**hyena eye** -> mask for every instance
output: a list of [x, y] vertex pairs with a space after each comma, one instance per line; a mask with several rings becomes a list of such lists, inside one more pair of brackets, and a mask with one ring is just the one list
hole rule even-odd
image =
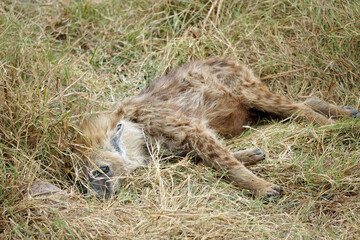
[[109, 166], [104, 166], [99, 168], [101, 169], [99, 170], [102, 170], [105, 174], [109, 172]]
[[97, 170], [92, 173], [94, 177], [98, 177], [104, 175], [102, 174], [106, 174], [108, 173], [110, 169], [109, 170], [109, 166], [105, 166], [98, 168], [102, 171]]

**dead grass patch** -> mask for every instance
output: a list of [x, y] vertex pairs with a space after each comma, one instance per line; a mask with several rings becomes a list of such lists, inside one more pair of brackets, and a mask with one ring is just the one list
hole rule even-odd
[[[170, 239], [280, 239], [359, 239], [360, 121], [344, 120], [334, 126], [319, 127], [304, 123], [284, 122], [273, 122], [251, 129], [240, 137], [225, 141], [232, 150], [255, 146], [264, 150], [268, 156], [266, 161], [250, 169], [284, 187], [285, 195], [277, 201], [269, 203], [252, 199], [247, 192], [234, 187], [219, 173], [200, 165], [196, 165], [185, 158], [173, 163], [162, 161], [160, 155], [155, 155], [153, 163], [147, 168], [135, 171], [118, 196], [103, 203], [81, 195], [74, 182], [70, 139], [80, 119], [93, 113], [112, 109], [117, 100], [136, 93], [151, 80], [179, 64], [195, 59], [218, 55], [232, 56], [250, 65], [273, 90], [294, 99], [314, 94], [328, 101], [360, 108], [359, 91], [360, 7], [358, 1], [203, 1], [199, 0], [185, 1], [102, 1], [98, 0], [54, 1], [49, 0], [29, 1], [4, 1], [0, 3], [0, 203], [2, 210], [0, 220], [0, 238], [5, 239]], [[32, 198], [28, 193], [30, 185], [41, 178], [67, 191], [69, 197], [65, 199], [48, 197]]]

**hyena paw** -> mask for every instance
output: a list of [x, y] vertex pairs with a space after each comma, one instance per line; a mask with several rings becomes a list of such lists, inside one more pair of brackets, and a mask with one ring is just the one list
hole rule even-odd
[[272, 183], [260, 178], [256, 176], [252, 173], [246, 168], [244, 167], [240, 167], [238, 168], [230, 169], [229, 174], [235, 184], [245, 189], [251, 190], [255, 197], [266, 198], [274, 197], [279, 196], [281, 192], [281, 188], [275, 184]]
[[233, 155], [234, 157], [241, 162], [246, 166], [254, 164], [260, 161], [265, 159], [266, 156], [264, 152], [256, 148], [252, 148], [250, 149], [243, 150], [233, 153]]
[[274, 184], [271, 184], [267, 186], [262, 187], [264, 188], [257, 189], [254, 193], [256, 197], [264, 198], [279, 197], [281, 193], [282, 189], [278, 186]]
[[344, 106], [343, 109], [350, 113], [351, 116], [356, 118], [360, 118], [360, 113], [354, 108], [350, 106]]

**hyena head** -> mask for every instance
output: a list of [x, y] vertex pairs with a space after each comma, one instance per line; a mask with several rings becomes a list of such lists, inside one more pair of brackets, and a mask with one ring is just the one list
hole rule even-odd
[[120, 188], [122, 180], [133, 170], [140, 166], [144, 165], [146, 157], [146, 152], [144, 136], [140, 127], [136, 124], [129, 121], [122, 120], [109, 113], [108, 115], [99, 115], [84, 121], [80, 126], [80, 133], [77, 138], [78, 150], [80, 153], [83, 161], [80, 165], [82, 178], [88, 181], [86, 185], [100, 196], [106, 198], [115, 193]]

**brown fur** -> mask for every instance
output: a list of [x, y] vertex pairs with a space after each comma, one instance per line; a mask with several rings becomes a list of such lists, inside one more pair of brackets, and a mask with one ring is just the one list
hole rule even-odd
[[[101, 116], [85, 121], [81, 127], [82, 136], [80, 142], [87, 145], [87, 151], [82, 153], [93, 163], [90, 172], [105, 165], [110, 166], [109, 173], [100, 174], [103, 179], [103, 187], [98, 192], [102, 195], [107, 187], [110, 193], [115, 193], [120, 184], [118, 178], [124, 176], [135, 168], [145, 164], [146, 154], [144, 150], [145, 138], [159, 141], [170, 150], [176, 152], [186, 152], [194, 150], [205, 162], [219, 170], [226, 170], [235, 184], [243, 188], [252, 190], [256, 196], [270, 196], [279, 195], [281, 188], [256, 176], [247, 169], [243, 164], [251, 164], [264, 158], [263, 153], [255, 149], [247, 150], [231, 154], [217, 139], [216, 134], [226, 137], [239, 135], [244, 130], [243, 126], [250, 124], [257, 116], [257, 112], [265, 112], [283, 117], [289, 117], [293, 115], [320, 124], [329, 124], [333, 121], [323, 115], [335, 117], [349, 116], [355, 113], [351, 110], [339, 107], [322, 101], [318, 99], [311, 99], [304, 103], [294, 103], [282, 96], [271, 92], [246, 66], [238, 64], [229, 58], [213, 58], [203, 61], [194, 61], [176, 69], [165, 76], [154, 81], [138, 95], [126, 99], [121, 102], [117, 111], [112, 114]], [[125, 124], [121, 140], [127, 152], [121, 155], [109, 144], [116, 134], [114, 129], [121, 120]]]

